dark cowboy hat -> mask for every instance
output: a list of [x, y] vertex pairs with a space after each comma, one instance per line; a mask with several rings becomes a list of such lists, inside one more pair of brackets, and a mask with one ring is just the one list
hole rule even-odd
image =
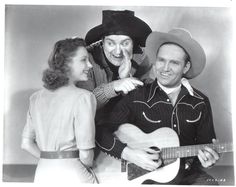
[[145, 51], [151, 63], [156, 61], [157, 53], [158, 50], [161, 45], [167, 43], [173, 43], [178, 45], [184, 48], [184, 49], [188, 54], [190, 58], [190, 60], [191, 66], [189, 70], [184, 76], [189, 79], [191, 79], [199, 75], [203, 70], [205, 66], [206, 62], [206, 57], [205, 53], [203, 49], [197, 41], [192, 38], [191, 34], [187, 30], [178, 28], [172, 30], [167, 33], [157, 32], [152, 32], [148, 37], [146, 41], [146, 47]]
[[102, 24], [99, 25], [95, 27], [88, 31], [85, 38], [86, 44], [89, 45], [102, 39], [102, 37], [113, 34], [121, 34], [129, 36], [133, 41], [135, 45], [143, 47], [145, 46], [145, 42], [147, 37], [152, 31], [150, 27], [143, 21], [135, 16], [133, 11], [125, 10], [123, 11], [105, 10], [101, 13], [103, 13], [102, 20]]

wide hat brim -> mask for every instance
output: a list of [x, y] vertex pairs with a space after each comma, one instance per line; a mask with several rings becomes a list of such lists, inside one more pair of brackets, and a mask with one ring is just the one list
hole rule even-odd
[[203, 49], [197, 41], [193, 39], [189, 33], [182, 33], [186, 31], [182, 31], [178, 32], [168, 33], [156, 32], [152, 32], [148, 37], [146, 41], [146, 46], [145, 51], [148, 57], [150, 62], [152, 63], [156, 62], [157, 54], [157, 52], [160, 46], [166, 43], [173, 43], [183, 47], [188, 54], [190, 58], [190, 60], [191, 66], [189, 70], [184, 76], [185, 77], [189, 79], [191, 79], [199, 75], [203, 70], [205, 66], [206, 62], [206, 57], [205, 53]]
[[85, 38], [86, 44], [89, 45], [98, 41], [102, 39], [104, 36], [112, 34], [117, 34], [117, 33], [129, 36], [130, 37], [134, 40], [135, 44], [140, 46], [143, 47], [145, 46], [146, 39], [148, 36], [152, 31], [150, 27], [143, 21], [137, 17], [135, 16], [129, 16], [122, 14], [114, 14], [116, 15], [112, 15], [108, 18], [102, 18], [107, 20], [103, 23], [89, 30]]

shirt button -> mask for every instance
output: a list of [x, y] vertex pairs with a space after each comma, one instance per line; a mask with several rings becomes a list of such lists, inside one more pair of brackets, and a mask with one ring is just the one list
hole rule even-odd
[[171, 100], [167, 99], [167, 103], [168, 102]]
[[174, 124], [174, 128], [175, 127], [178, 125]]

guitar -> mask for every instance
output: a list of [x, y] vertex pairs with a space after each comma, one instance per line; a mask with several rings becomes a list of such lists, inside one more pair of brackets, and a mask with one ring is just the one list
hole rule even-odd
[[[180, 158], [188, 157], [197, 156], [199, 149], [204, 149], [205, 146], [211, 147], [219, 153], [226, 152], [233, 152], [233, 147], [232, 143], [223, 143], [205, 144], [185, 146], [180, 147], [179, 140], [178, 136], [175, 131], [170, 128], [164, 127], [156, 130], [151, 133], [146, 134], [137, 127], [133, 125], [129, 124], [125, 124], [120, 126], [118, 130], [114, 134], [118, 137], [121, 142], [126, 143], [130, 147], [136, 149], [144, 149], [148, 147], [157, 147], [160, 149], [162, 158], [165, 166], [159, 168], [156, 170], [151, 172], [143, 169], [131, 163], [127, 163], [127, 172], [121, 172], [121, 161], [109, 156], [102, 152], [100, 152], [95, 162], [95, 166], [94, 170], [97, 176], [100, 183], [114, 183], [114, 181], [121, 183], [130, 183], [141, 184], [144, 180], [149, 179], [153, 180], [160, 183], [167, 183], [174, 179], [177, 175], [179, 170], [180, 164]], [[138, 170], [139, 175], [136, 174]]]

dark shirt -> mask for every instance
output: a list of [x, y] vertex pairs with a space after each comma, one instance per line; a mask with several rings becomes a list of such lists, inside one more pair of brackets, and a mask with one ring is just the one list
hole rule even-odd
[[120, 125], [124, 123], [130, 123], [136, 126], [146, 133], [150, 133], [159, 128], [164, 127], [168, 127], [173, 129], [178, 134], [181, 146], [184, 145], [191, 145], [196, 144], [211, 143], [213, 138], [215, 138], [215, 133], [213, 125], [212, 113], [209, 100], [206, 96], [196, 89], [194, 89], [194, 96], [190, 95], [186, 88], [182, 85], [176, 104], [173, 106], [167, 95], [158, 85], [156, 80], [152, 83], [144, 86], [131, 92], [126, 96], [122, 98], [107, 117], [100, 121], [96, 128], [96, 142], [98, 146], [102, 151], [107, 153], [107, 154], [117, 158], [121, 158], [121, 154], [126, 145], [113, 136], [113, 132], [117, 130]]

